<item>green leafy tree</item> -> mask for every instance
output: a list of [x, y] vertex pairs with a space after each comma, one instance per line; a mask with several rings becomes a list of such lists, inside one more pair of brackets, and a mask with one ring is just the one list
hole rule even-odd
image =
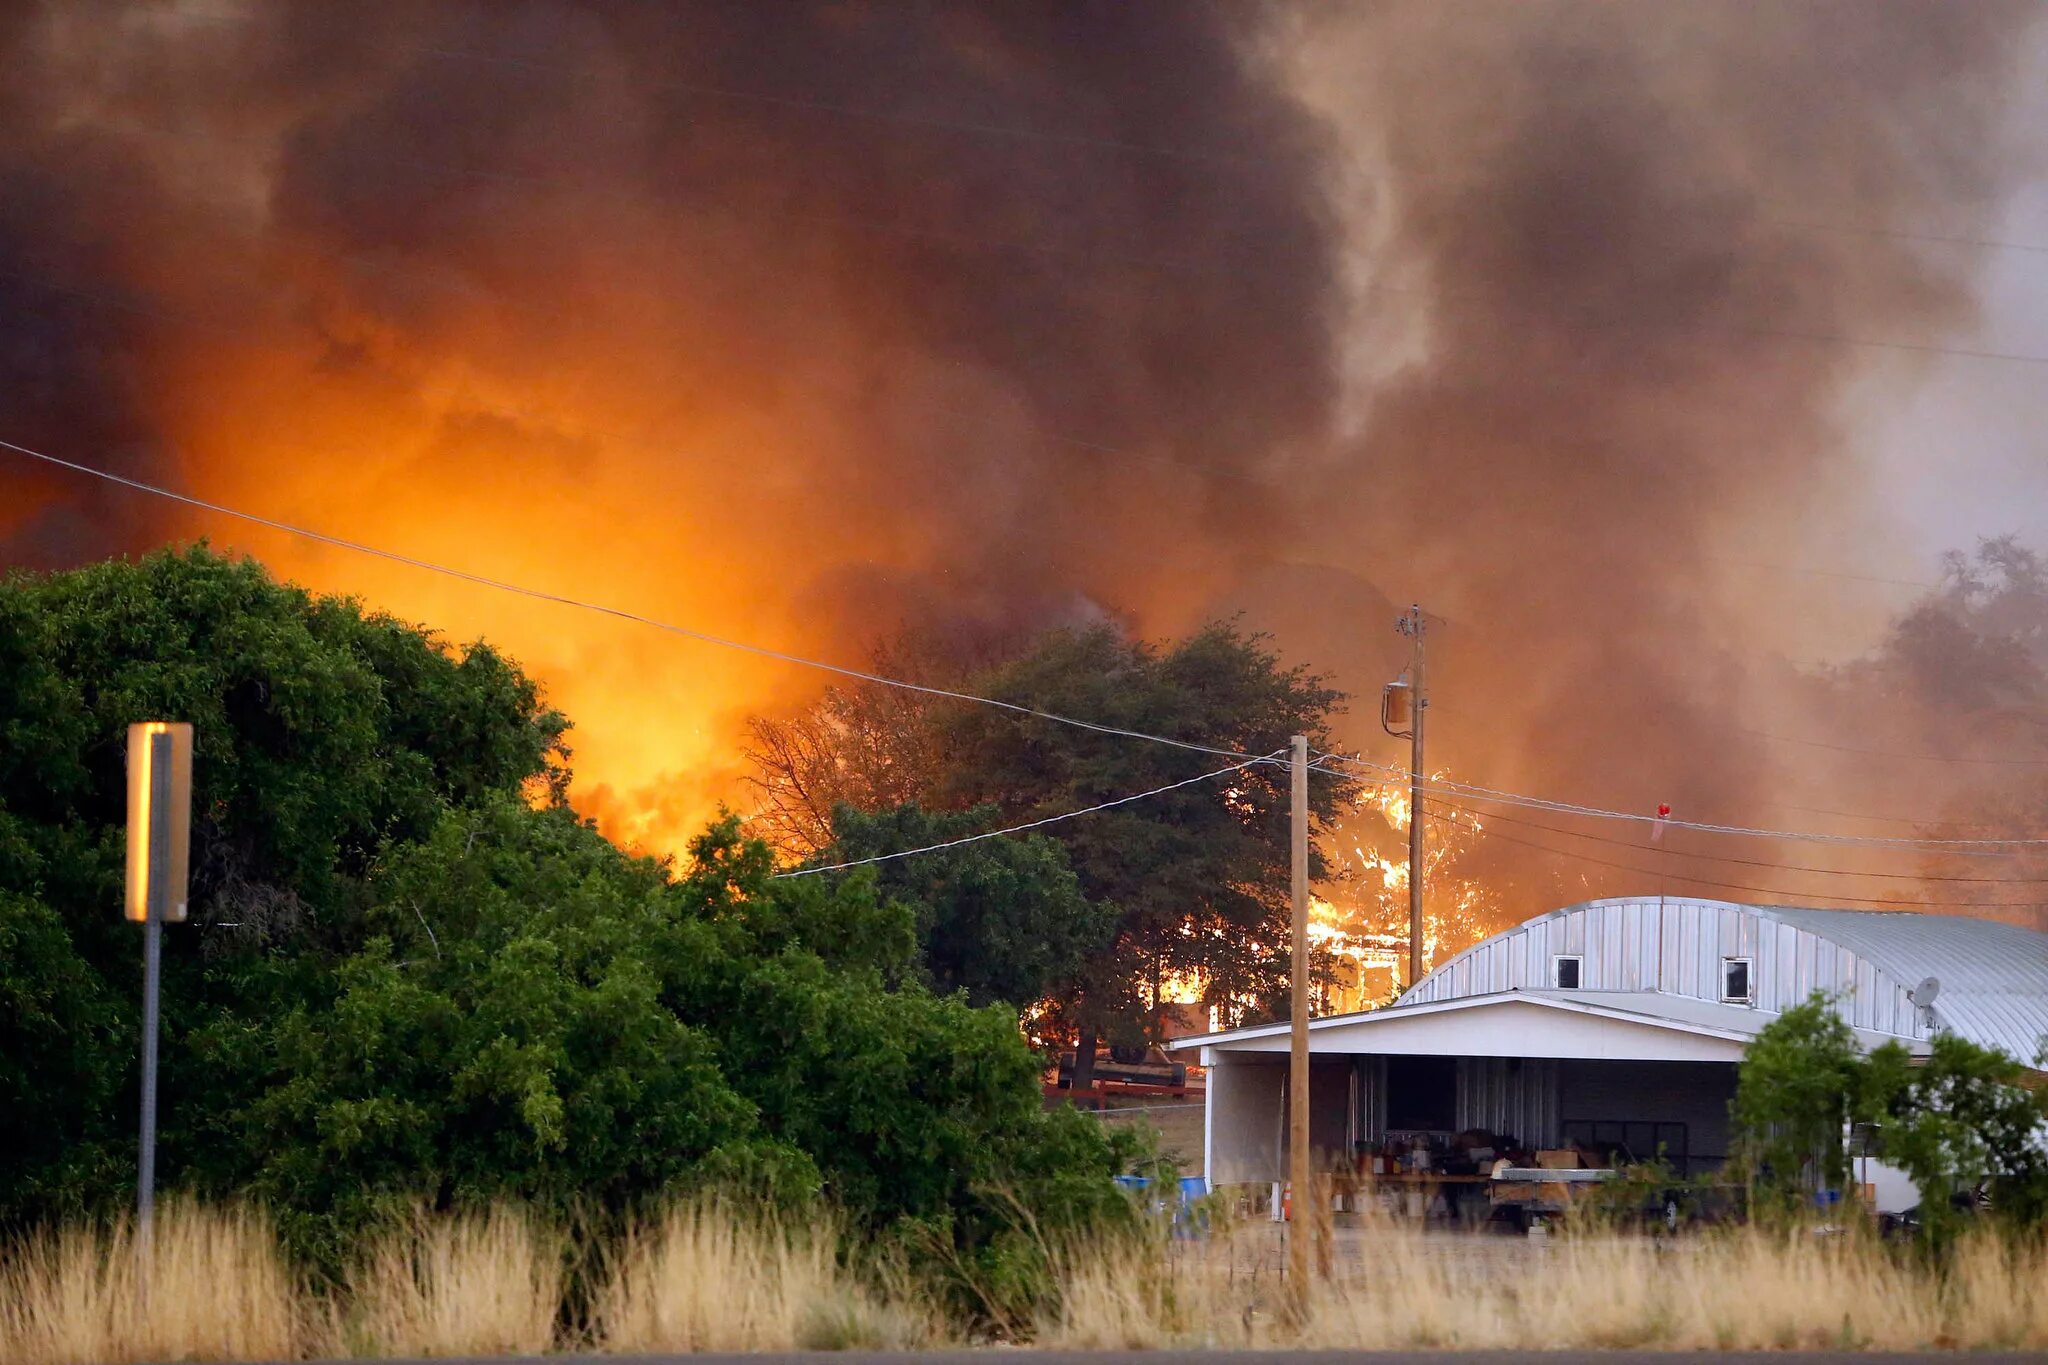
[[[1163, 980], [1200, 980], [1211, 1003], [1236, 1016], [1273, 1014], [1285, 994], [1290, 886], [1289, 779], [1282, 766], [1256, 765], [1214, 780], [1195, 782], [1050, 828], [1065, 848], [1085, 896], [1117, 910], [1114, 931], [1058, 1002], [1078, 1040], [1075, 1085], [1089, 1084], [1098, 1039], [1135, 1044], [1144, 1038]], [[977, 679], [978, 691], [1005, 702], [1230, 752], [1284, 756], [1291, 734], [1306, 734], [1314, 747], [1330, 747], [1327, 725], [1342, 696], [1303, 669], [1283, 667], [1258, 639], [1218, 623], [1168, 647], [1155, 647], [1104, 627], [1049, 635], [1028, 655]], [[939, 789], [954, 803], [996, 805], [1012, 820], [1061, 813], [1199, 777], [1226, 763], [1215, 754], [1149, 743], [984, 708], [960, 709], [945, 716], [948, 765]], [[1319, 774], [1310, 791], [1311, 818], [1320, 828], [1333, 821], [1352, 788], [1344, 780]]]
[[[158, 717], [195, 723], [193, 922], [166, 935], [164, 1092], [232, 1104], [238, 1077], [192, 1064], [182, 1038], [217, 1014], [260, 1017], [304, 988], [325, 955], [359, 943], [360, 885], [380, 847], [425, 834], [451, 803], [560, 782], [562, 718], [543, 704], [533, 684], [485, 645], [455, 652], [429, 633], [271, 580], [258, 565], [200, 549], [46, 575], [12, 574], [0, 582], [0, 930], [10, 946], [0, 1004], [0, 1217], [81, 1206], [105, 1195], [110, 1173], [132, 1169], [139, 949], [135, 928], [120, 920], [127, 724]], [[165, 1169], [193, 1156], [184, 1103], [166, 1109]]]
[[78, 953], [55, 909], [31, 896], [0, 890], [0, 1152], [0, 1195], [12, 1209], [112, 1186], [128, 1172], [111, 1141], [77, 1141], [81, 1134], [104, 1134], [106, 1118], [123, 1096], [125, 1054], [136, 1036], [127, 1025], [132, 1013]]
[[[1075, 982], [1090, 955], [1107, 944], [1115, 929], [1115, 909], [1085, 897], [1059, 843], [1043, 836], [990, 838], [875, 865], [872, 874], [880, 895], [907, 905], [915, 912], [919, 963], [932, 987], [942, 995], [962, 990], [971, 1004], [1029, 1005]], [[834, 815], [835, 842], [821, 857], [827, 862], [856, 860], [938, 845], [988, 831], [1001, 823], [1001, 812], [992, 806], [961, 812], [929, 812], [912, 803], [872, 815], [843, 804]]]
[[1877, 1156], [1908, 1173], [1920, 1192], [1923, 1230], [1938, 1245], [1954, 1235], [1953, 1196], [1984, 1190], [1995, 1212], [2020, 1226], [2039, 1226], [2048, 1211], [2048, 1099], [2029, 1085], [2035, 1075], [2009, 1055], [1945, 1031], [1934, 1035], [1925, 1058], [1915, 1058], [1902, 1042], [1888, 1042], [1865, 1055], [1829, 997], [1819, 993], [1768, 1024], [1750, 1046], [1740, 1067], [1734, 1115], [1744, 1161], [1766, 1191], [1789, 1203], [1817, 1187], [1844, 1188], [1849, 1177], [1843, 1137], [1851, 1124], [1874, 1125]]
[[1921, 1196], [1922, 1231], [1938, 1246], [1952, 1238], [1958, 1224], [1952, 1197], [1984, 1190], [1994, 1213], [2021, 1227], [2039, 1227], [2048, 1215], [2048, 1125], [2048, 1107], [2041, 1092], [2029, 1088], [2029, 1070], [2011, 1056], [1945, 1031], [1934, 1036], [1926, 1058], [1916, 1061], [1902, 1044], [1888, 1043], [1873, 1052], [1867, 1062], [1870, 1109], [1879, 1126], [1877, 1137], [1881, 1158], [1909, 1174]]
[[[914, 799], [925, 809], [968, 811], [988, 805], [1010, 822], [1064, 813], [1171, 784], [1186, 785], [1046, 830], [1064, 848], [1083, 897], [1115, 915], [1107, 941], [1083, 950], [1081, 971], [1054, 994], [1044, 1018], [1078, 1038], [1077, 1085], [1089, 1082], [1098, 1041], [1143, 1042], [1163, 981], [1199, 981], [1228, 1018], [1274, 1013], [1285, 989], [1289, 872], [1289, 795], [1285, 770], [1261, 765], [1208, 782], [1190, 781], [1224, 764], [1213, 750], [1280, 756], [1296, 732], [1328, 748], [1328, 724], [1343, 696], [1303, 669], [1283, 667], [1261, 640], [1220, 622], [1164, 647], [1132, 639], [1110, 626], [1051, 632], [1002, 664], [939, 680], [1022, 707], [1175, 739], [1196, 749], [1160, 745], [994, 709], [928, 702], [887, 707], [871, 687], [836, 689], [816, 709], [752, 752], [766, 803], [784, 825], [816, 826], [821, 792], [874, 812]], [[1319, 829], [1331, 822], [1354, 788], [1346, 780], [1318, 771], [1311, 786], [1312, 818]], [[887, 793], [877, 805], [863, 805], [861, 793]]]
[[698, 841], [684, 876], [621, 852], [568, 813], [503, 800], [448, 814], [426, 842], [394, 854], [377, 883], [366, 945], [340, 965], [335, 999], [307, 1002], [255, 1043], [270, 1064], [269, 1085], [243, 1117], [235, 1148], [260, 1154], [246, 1182], [296, 1214], [302, 1242], [328, 1255], [362, 1221], [413, 1199], [458, 1206], [510, 1196], [561, 1212], [584, 1203], [612, 1211], [692, 1185], [738, 1182], [783, 1201], [824, 1197], [876, 1224], [925, 1219], [948, 1227], [971, 1252], [1009, 1226], [1006, 1188], [1039, 1218], [1089, 1217], [1112, 1206], [1111, 1176], [1129, 1156], [1082, 1120], [1042, 1112], [1033, 1059], [1012, 1014], [885, 983], [910, 967], [914, 943], [905, 907], [877, 900], [864, 880], [772, 879], [772, 857], [726, 822]]
[[[417, 1198], [445, 1207], [511, 1197], [561, 1211], [582, 1197], [604, 1207], [647, 1195], [687, 1176], [766, 1172], [781, 1191], [814, 1189], [819, 1177], [807, 1157], [763, 1135], [754, 1107], [722, 1075], [718, 1042], [664, 1004], [661, 963], [724, 957], [718, 926], [683, 919], [661, 867], [624, 856], [563, 809], [536, 811], [503, 799], [478, 810], [450, 813], [423, 843], [393, 851], [366, 916], [367, 942], [337, 966], [332, 995], [301, 1002], [252, 1041], [267, 1083], [247, 1110], [230, 1116], [229, 1150], [252, 1154], [253, 1168], [222, 1171], [227, 1187], [251, 1186], [301, 1220], [302, 1240], [331, 1257], [341, 1237], [381, 1211]], [[238, 1039], [203, 1032], [195, 1042], [228, 1057]]]
[[562, 721], [512, 665], [480, 646], [453, 652], [430, 634], [272, 581], [255, 565], [195, 550], [0, 585], [0, 785], [0, 1176], [0, 1219], [125, 1202], [132, 1187], [137, 933], [119, 920], [126, 724], [166, 715], [196, 723], [194, 922], [166, 934], [162, 1173], [167, 1183], [212, 1193], [255, 1192], [275, 1203], [298, 1244], [333, 1266], [351, 1232], [390, 1208], [421, 1199], [446, 1207], [503, 1198], [614, 1214], [691, 1185], [736, 1183], [784, 1199], [826, 1198], [968, 1264], [1003, 1259], [1021, 1223], [1106, 1218], [1125, 1206], [1110, 1179], [1133, 1154], [1082, 1116], [1043, 1112], [1033, 1058], [1009, 1009], [977, 1009], [924, 987], [915, 913], [859, 875], [776, 879], [774, 854], [724, 821], [696, 843], [684, 869], [627, 856], [563, 806]]
[[1849, 1173], [1844, 1143], [1846, 1127], [1868, 1109], [1864, 1060], [1854, 1034], [1826, 995], [1816, 992], [1807, 1002], [1786, 1010], [1763, 1028], [1749, 1046], [1739, 1070], [1733, 1115], [1743, 1159], [1762, 1188], [1790, 1203], [1816, 1188], [1844, 1188]]

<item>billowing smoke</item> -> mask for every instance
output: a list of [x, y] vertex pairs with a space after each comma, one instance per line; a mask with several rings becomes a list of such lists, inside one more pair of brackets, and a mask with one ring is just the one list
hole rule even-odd
[[[1396, 756], [1364, 714], [1396, 659], [1386, 597], [1438, 610], [1438, 757], [1463, 776], [1636, 806], [1667, 799], [1715, 816], [1749, 810], [1767, 769], [1744, 727], [1771, 677], [1742, 649], [1767, 594], [1715, 556], [1865, 520], [1838, 404], [1849, 379], [1914, 357], [1842, 338], [1924, 343], [1969, 320], [1970, 252], [1898, 237], [1953, 203], [1994, 205], [2007, 159], [1997, 115], [2028, 7], [1891, 4], [904, 5], [877, 3], [103, 3], [10, 6], [0, 28], [10, 83], [0, 90], [0, 437], [171, 481], [289, 519], [753, 640], [849, 659], [908, 625], [1000, 634], [1111, 611], [1154, 633], [1238, 608], [1363, 696], [1357, 736]], [[624, 831], [669, 843], [728, 787], [738, 715], [802, 697], [812, 678], [299, 544], [0, 464], [0, 558], [52, 564], [201, 532], [249, 548], [293, 575], [499, 642], [539, 671], [578, 722], [584, 801]], [[1823, 561], [1848, 543], [1832, 533], [1782, 557]]]
[[[1769, 805], [1817, 756], [1761, 737], [1772, 731], [1856, 740], [1803, 711], [1778, 652], [1806, 658], [1842, 644], [1812, 612], [1782, 607], [1803, 586], [1768, 567], [1882, 562], [1883, 523], [1866, 506], [1843, 403], [1850, 380], [1874, 371], [1907, 386], [1934, 346], [1971, 322], [1975, 250], [1926, 240], [1954, 222], [1987, 220], [2017, 159], [1998, 117], [2032, 6], [1650, 4], [1379, 5], [1314, 12], [1304, 78], [1355, 154], [1356, 325], [1366, 377], [1317, 496], [1324, 507], [1370, 507], [1322, 552], [1453, 618], [1439, 634], [1437, 752], [1475, 779], [1646, 812], [1665, 800], [1693, 818], [1812, 828], [1823, 822]], [[1879, 888], [1677, 863], [1693, 876], [1882, 897]], [[1912, 794], [1886, 802], [1867, 764], [1835, 804], [1934, 806]], [[1629, 856], [1539, 834], [1534, 839], [1627, 862]], [[1736, 855], [1765, 859], [1789, 852], [1751, 845]]]
[[[60, 3], [9, 10], [6, 65], [33, 78], [9, 111], [10, 192], [2, 236], [11, 439], [133, 471], [138, 466], [241, 505], [755, 640], [851, 659], [902, 628], [963, 620], [997, 633], [1205, 595], [1241, 556], [1267, 554], [1279, 509], [1246, 477], [1277, 448], [1318, 441], [1336, 392], [1337, 226], [1321, 192], [1323, 127], [1251, 57], [1255, 13], [1233, 7], [689, 3], [305, 3]], [[611, 814], [660, 806], [680, 822], [704, 814], [730, 756], [731, 719], [815, 680], [320, 552], [216, 521], [194, 521], [6, 466], [8, 558], [75, 559], [199, 531], [248, 546], [289, 572], [499, 640], [545, 675], [577, 718], [587, 800]]]

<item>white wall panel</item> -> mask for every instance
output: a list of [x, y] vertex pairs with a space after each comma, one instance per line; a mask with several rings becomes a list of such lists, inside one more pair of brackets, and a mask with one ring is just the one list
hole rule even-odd
[[1582, 957], [1581, 991], [1652, 991], [1720, 1003], [1726, 958], [1750, 958], [1754, 1008], [1773, 1014], [1806, 1000], [1815, 990], [1841, 995], [1838, 1007], [1852, 1025], [1865, 1030], [1916, 1039], [1927, 1037], [1926, 1023], [1904, 995], [1909, 986], [1842, 944], [1778, 918], [1772, 910], [1682, 898], [1648, 897], [1598, 901], [1555, 912], [1498, 935], [1453, 958], [1402, 997], [1403, 1005], [1514, 991], [1551, 991], [1553, 958], [1564, 953]]
[[1285, 1109], [1283, 1102], [1284, 1063], [1218, 1052], [1207, 1076], [1205, 1128], [1205, 1170], [1212, 1185], [1245, 1182], [1262, 1182], [1285, 1178], [1281, 1142], [1284, 1133]]

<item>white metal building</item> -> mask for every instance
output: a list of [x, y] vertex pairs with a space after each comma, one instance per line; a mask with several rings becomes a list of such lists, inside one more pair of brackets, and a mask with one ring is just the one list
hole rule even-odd
[[[2033, 1062], [2048, 1037], [2048, 935], [1998, 922], [1947, 916], [1777, 908], [1661, 896], [1600, 900], [1545, 914], [1453, 956], [1385, 1009], [1316, 1019], [1311, 1023], [1311, 1142], [1334, 1157], [1399, 1134], [1483, 1129], [1516, 1136], [1527, 1148], [1620, 1144], [1645, 1157], [1661, 1151], [1682, 1169], [1709, 1170], [1726, 1158], [1736, 1068], [1749, 1042], [1777, 1013], [1819, 991], [1840, 994], [1839, 1009], [1867, 1048], [1895, 1038], [1918, 1051], [1942, 1028]], [[1278, 1181], [1285, 1171], [1288, 1026], [1280, 1023], [1178, 1040], [1209, 1068], [1205, 1110], [1206, 1171], [1212, 1184]]]

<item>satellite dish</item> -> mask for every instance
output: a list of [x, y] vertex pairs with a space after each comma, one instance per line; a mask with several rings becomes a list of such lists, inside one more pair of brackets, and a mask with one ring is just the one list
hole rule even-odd
[[1921, 981], [1915, 988], [1908, 992], [1909, 1000], [1923, 1009], [1930, 1008], [1940, 993], [1940, 983], [1937, 977], [1930, 976]]

